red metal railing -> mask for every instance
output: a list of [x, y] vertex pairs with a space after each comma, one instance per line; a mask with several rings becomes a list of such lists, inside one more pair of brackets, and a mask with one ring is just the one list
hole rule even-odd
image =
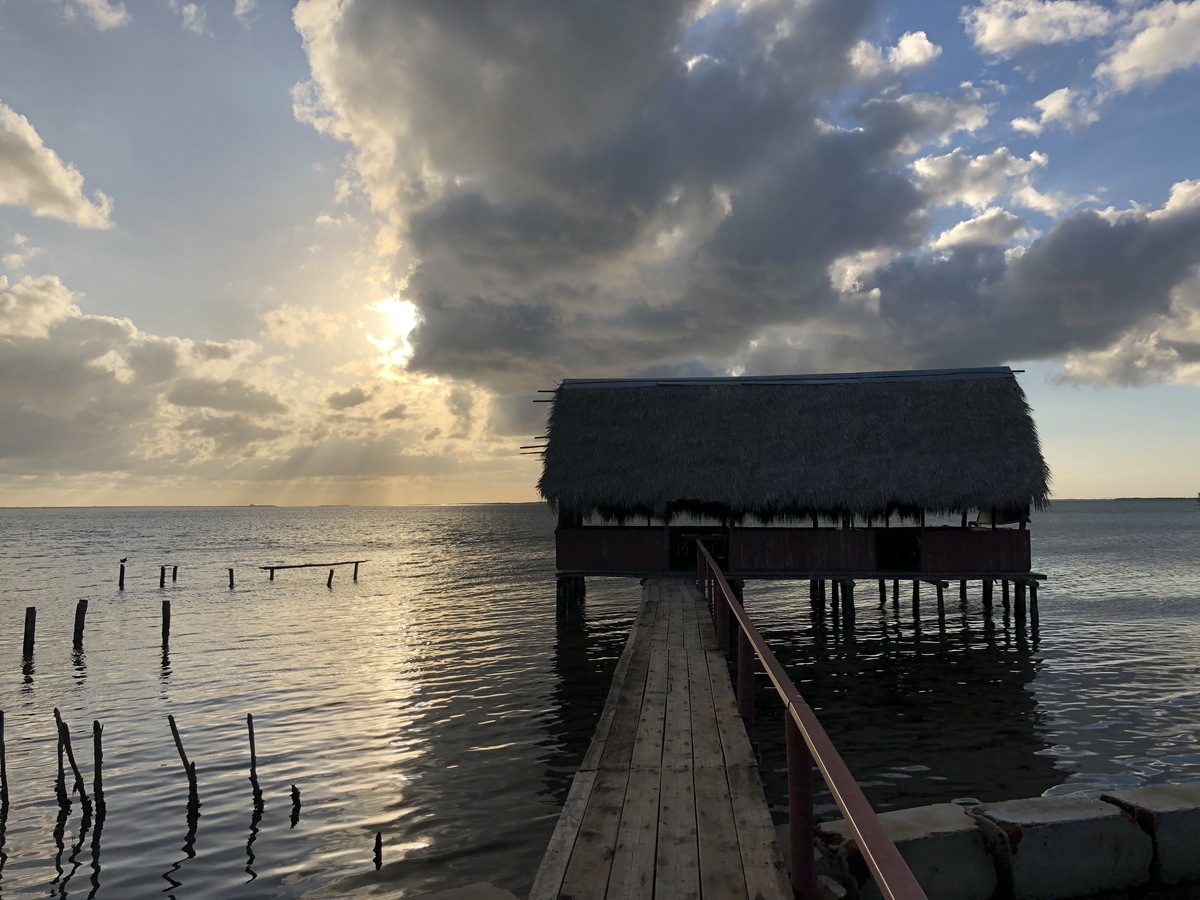
[[792, 888], [800, 898], [811, 900], [816, 894], [813, 848], [814, 821], [811, 772], [815, 762], [854, 835], [859, 849], [885, 900], [925, 900], [925, 895], [818, 720], [732, 592], [725, 577], [707, 550], [697, 541], [697, 587], [702, 589], [713, 614], [718, 644], [726, 654], [730, 649], [730, 617], [737, 623], [737, 697], [739, 711], [748, 729], [753, 725], [755, 658], [760, 662], [786, 707], [785, 729], [787, 753], [790, 867]]

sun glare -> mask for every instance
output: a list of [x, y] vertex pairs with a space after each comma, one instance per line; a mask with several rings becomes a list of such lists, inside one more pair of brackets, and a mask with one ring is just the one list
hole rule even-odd
[[413, 302], [394, 296], [390, 296], [366, 307], [382, 315], [388, 332], [381, 337], [368, 336], [371, 343], [379, 349], [382, 355], [380, 361], [384, 365], [404, 366], [412, 353], [412, 346], [408, 338], [421, 321], [419, 311]]

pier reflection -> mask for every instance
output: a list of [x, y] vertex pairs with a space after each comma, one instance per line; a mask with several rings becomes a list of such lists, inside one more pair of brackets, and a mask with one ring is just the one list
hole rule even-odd
[[[1041, 668], [1036, 632], [1025, 630], [997, 607], [990, 616], [975, 602], [947, 598], [940, 611], [929, 597], [914, 616], [910, 603], [858, 602], [852, 640], [840, 617], [795, 601], [799, 592], [777, 584], [747, 587], [746, 609], [822, 723], [877, 811], [917, 806], [969, 796], [985, 801], [1038, 796], [1065, 778], [1044, 751], [1052, 744], [1031, 688]], [[786, 813], [786, 762], [780, 704], [765, 679], [760, 679], [756, 730], [767, 797], [781, 817]], [[828, 793], [817, 795], [819, 818], [840, 816]]]
[[636, 603], [627, 599], [639, 596], [637, 585], [624, 582], [612, 592], [626, 599], [617, 615], [602, 592], [613, 588], [611, 584], [601, 583], [587, 586], [596, 599], [577, 599], [558, 602], [556, 608], [556, 635], [554, 651], [555, 682], [553, 696], [555, 715], [547, 720], [555, 748], [547, 759], [546, 784], [559, 806], [565, 801], [573, 776], [587, 751], [597, 722], [603, 709], [614, 671], [629, 633], [628, 622], [636, 615]]

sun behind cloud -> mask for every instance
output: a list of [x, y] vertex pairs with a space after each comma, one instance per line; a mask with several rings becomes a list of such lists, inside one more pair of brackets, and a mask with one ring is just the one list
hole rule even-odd
[[367, 304], [367, 309], [382, 315], [388, 333], [378, 337], [368, 333], [368, 340], [381, 352], [380, 365], [404, 368], [413, 351], [409, 337], [422, 320], [416, 305], [412, 302], [393, 295], [371, 304]]

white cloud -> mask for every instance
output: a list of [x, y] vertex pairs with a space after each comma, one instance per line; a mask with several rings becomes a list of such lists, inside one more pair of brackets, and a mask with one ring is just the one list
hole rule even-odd
[[64, 9], [65, 16], [69, 21], [81, 16], [88, 19], [99, 29], [105, 30], [120, 26], [130, 21], [130, 17], [125, 8], [123, 3], [119, 2], [112, 3], [107, 0], [69, 0]]
[[931, 248], [937, 250], [949, 250], [969, 246], [1005, 246], [1016, 240], [1025, 240], [1032, 236], [1021, 218], [1003, 209], [996, 207], [990, 207], [974, 218], [960, 222], [945, 231], [930, 243]]
[[10, 270], [16, 270], [25, 268], [29, 261], [42, 252], [40, 248], [31, 245], [27, 236], [20, 233], [14, 233], [11, 243], [12, 250], [0, 255], [0, 266]]
[[82, 227], [105, 229], [111, 227], [111, 199], [98, 190], [90, 201], [83, 193], [83, 177], [75, 167], [64, 163], [53, 150], [45, 146], [43, 140], [27, 119], [0, 102], [0, 205], [22, 206], [37, 216], [60, 219]]
[[1098, 114], [1079, 93], [1064, 87], [1036, 101], [1034, 105], [1040, 112], [1039, 119], [1021, 118], [1013, 120], [1011, 124], [1015, 130], [1038, 135], [1049, 125], [1059, 124], [1073, 128], [1089, 125], [1098, 119]]
[[248, 27], [253, 21], [255, 17], [254, 15], [257, 9], [257, 0], [235, 0], [234, 15], [243, 25]]
[[911, 165], [919, 185], [930, 194], [934, 202], [944, 205], [960, 203], [982, 210], [999, 195], [1028, 187], [1031, 175], [1037, 169], [1045, 166], [1049, 159], [1045, 155], [1035, 152], [1026, 159], [1017, 156], [1004, 146], [990, 153], [973, 156], [958, 148], [947, 154], [919, 158]]
[[206, 30], [206, 9], [194, 2], [181, 2], [181, 0], [171, 0], [171, 8], [179, 15], [185, 29], [197, 34], [204, 34]]
[[861, 41], [851, 49], [849, 58], [851, 65], [862, 79], [873, 79], [886, 74], [895, 74], [926, 65], [941, 55], [942, 48], [930, 41], [924, 31], [905, 32], [894, 47], [888, 48], [886, 55], [882, 49], [867, 41]]
[[1101, 4], [1080, 0], [985, 0], [978, 7], [962, 9], [961, 18], [977, 49], [993, 55], [1008, 55], [1026, 46], [1065, 43], [1106, 34], [1113, 26], [1115, 17]]
[[1165, 1], [1135, 13], [1126, 29], [1126, 35], [1109, 51], [1107, 60], [1095, 69], [1096, 77], [1116, 91], [1128, 91], [1139, 86], [1152, 85], [1174, 72], [1192, 68], [1200, 64], [1200, 0], [1181, 2]]
[[338, 333], [344, 320], [344, 315], [330, 313], [318, 307], [303, 308], [285, 304], [277, 308], [266, 312], [261, 317], [267, 327], [268, 335], [288, 347], [294, 348], [306, 342], [329, 341]]
[[15, 284], [10, 284], [6, 276], [0, 274], [0, 336], [44, 337], [54, 325], [80, 313], [72, 294], [56, 276], [46, 276], [37, 278], [25, 277]]

